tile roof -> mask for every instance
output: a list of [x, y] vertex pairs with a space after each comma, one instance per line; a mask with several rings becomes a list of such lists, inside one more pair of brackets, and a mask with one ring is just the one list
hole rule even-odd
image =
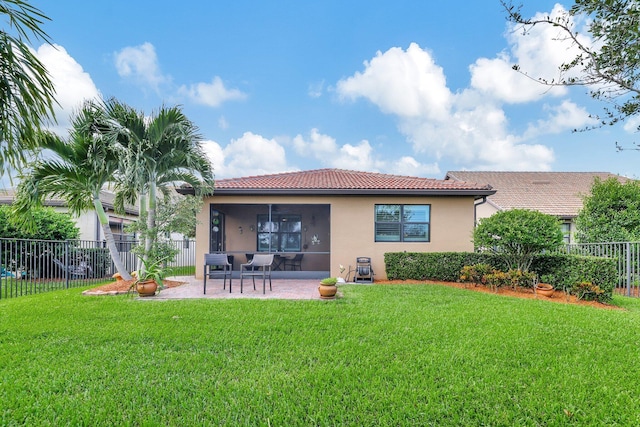
[[396, 194], [400, 193], [419, 194], [458, 195], [486, 195], [494, 193], [490, 186], [471, 183], [367, 172], [336, 169], [319, 169], [313, 170], [216, 180], [214, 194], [272, 194]]
[[[100, 200], [102, 201], [103, 205], [106, 210], [114, 210], [114, 206], [115, 194], [109, 191], [103, 190], [100, 193]], [[15, 198], [15, 190], [11, 188], [6, 189], [0, 189], [0, 205], [8, 205], [12, 204]], [[43, 202], [44, 206], [53, 207], [66, 207], [66, 201], [58, 197], [48, 197]], [[138, 207], [126, 204], [125, 207], [125, 213], [138, 216]]]
[[501, 210], [520, 208], [536, 210], [549, 214], [565, 218], [575, 217], [583, 205], [582, 197], [589, 194], [595, 177], [605, 180], [612, 177], [624, 182], [630, 179], [606, 172], [497, 172], [463, 171], [449, 171], [444, 179], [459, 181], [471, 181], [488, 184], [498, 191], [487, 198], [489, 202]]

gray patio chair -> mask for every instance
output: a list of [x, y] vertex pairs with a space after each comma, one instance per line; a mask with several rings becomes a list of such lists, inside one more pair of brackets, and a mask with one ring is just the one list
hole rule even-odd
[[284, 268], [286, 271], [288, 267], [289, 270], [297, 270], [301, 271], [301, 264], [304, 254], [295, 254], [293, 258], [287, 259], [285, 259], [285, 263]]
[[227, 254], [219, 253], [214, 254], [205, 254], [204, 265], [204, 286], [203, 293], [206, 294], [207, 277], [212, 278], [219, 276], [224, 276], [223, 289], [226, 289], [226, 282], [227, 276], [229, 277], [230, 287], [230, 294], [232, 290], [232, 264], [229, 262]]
[[243, 291], [243, 279], [246, 275], [252, 277], [254, 290], [256, 289], [255, 284], [255, 276], [261, 276], [263, 280], [263, 293], [266, 293], [266, 278], [268, 277], [270, 286], [270, 290], [272, 290], [271, 274], [271, 268], [274, 258], [274, 254], [255, 254], [249, 262], [240, 266], [241, 288], [241, 294]]

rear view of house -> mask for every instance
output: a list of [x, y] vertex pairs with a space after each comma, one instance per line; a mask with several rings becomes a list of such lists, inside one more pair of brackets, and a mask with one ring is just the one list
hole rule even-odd
[[[313, 272], [336, 276], [340, 275], [340, 266], [355, 266], [356, 257], [365, 256], [370, 258], [377, 279], [385, 279], [384, 254], [388, 252], [409, 251], [473, 251], [471, 239], [474, 223], [475, 202], [495, 193], [490, 186], [463, 182], [334, 169], [315, 170], [217, 180], [213, 194], [206, 195], [204, 206], [198, 218], [196, 259], [204, 259], [204, 253], [223, 252], [232, 256], [235, 270], [255, 253], [275, 253], [274, 269], [286, 277], [290, 274], [302, 275]], [[181, 189], [180, 193], [190, 193], [193, 189]]]

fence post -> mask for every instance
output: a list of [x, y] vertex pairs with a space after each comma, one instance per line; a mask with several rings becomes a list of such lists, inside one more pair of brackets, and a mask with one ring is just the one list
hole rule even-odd
[[69, 263], [69, 240], [65, 240], [64, 245], [65, 260], [64, 265], [64, 269], [63, 267], [65, 278], [66, 288], [69, 289], [70, 287], [69, 273], [68, 269]]
[[[4, 277], [0, 277], [0, 300], [2, 297], [2, 293], [3, 281], [6, 280], [6, 275], [5, 273]], [[2, 241], [0, 245], [0, 262], [2, 259], [2, 248], [4, 244], [4, 241]], [[4, 265], [4, 263], [0, 264], [3, 265]]]
[[627, 266], [626, 270], [627, 276], [627, 296], [630, 297], [631, 295], [631, 242], [626, 242], [627, 250], [627, 257], [626, 255]]

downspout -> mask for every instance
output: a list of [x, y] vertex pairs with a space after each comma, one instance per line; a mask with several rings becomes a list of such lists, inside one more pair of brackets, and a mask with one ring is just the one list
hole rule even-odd
[[487, 202], [487, 196], [482, 196], [482, 201], [476, 204], [474, 200], [474, 228], [477, 227], [477, 206], [478, 206]]

